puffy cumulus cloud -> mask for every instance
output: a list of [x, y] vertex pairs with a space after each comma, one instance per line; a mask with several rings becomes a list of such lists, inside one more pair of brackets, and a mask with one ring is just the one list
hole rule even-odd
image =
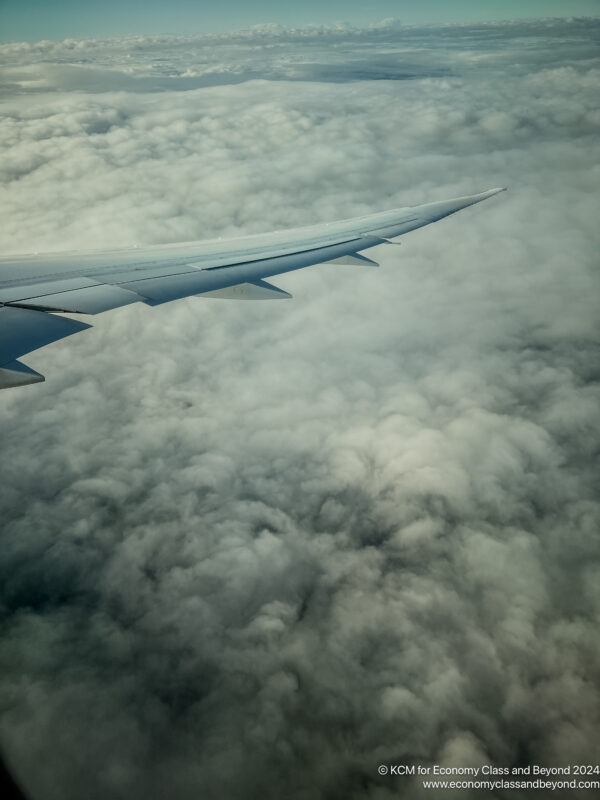
[[[156, 309], [128, 308], [95, 318], [93, 331], [30, 355], [26, 361], [49, 376], [46, 384], [2, 393], [2, 636], [1, 727], [4, 752], [33, 798], [91, 798], [383, 798], [425, 796], [417, 780], [377, 776], [379, 763], [545, 765], [594, 762], [598, 738], [598, 430], [597, 139], [595, 22], [495, 26], [295, 32], [263, 29], [213, 41], [191, 38], [5, 46], [13, 87], [3, 99], [2, 248], [7, 252], [164, 241], [251, 232], [509, 185], [511, 192], [405, 238], [402, 248], [379, 248], [381, 271], [325, 266], [280, 279], [297, 297], [291, 303], [239, 304], [192, 299]], [[181, 83], [202, 69], [238, 77], [220, 85]]]

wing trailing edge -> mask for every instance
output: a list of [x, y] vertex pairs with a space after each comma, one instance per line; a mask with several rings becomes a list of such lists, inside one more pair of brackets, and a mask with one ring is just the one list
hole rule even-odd
[[44, 282], [13, 287], [1, 290], [1, 301], [9, 305], [44, 311], [91, 314], [95, 314], [137, 302], [143, 301], [143, 297], [133, 291], [116, 285], [104, 284], [88, 278], [78, 278], [53, 283]]
[[497, 188], [476, 194], [295, 229], [232, 239], [182, 243], [112, 251], [59, 253], [1, 257], [0, 262], [0, 389], [42, 381], [44, 377], [17, 360], [23, 355], [91, 326], [56, 312], [93, 314], [137, 302], [153, 306], [192, 295], [225, 299], [285, 299], [292, 295], [265, 281], [270, 277], [321, 263], [379, 266], [358, 251], [393, 242], [389, 240], [435, 222], [504, 190]]

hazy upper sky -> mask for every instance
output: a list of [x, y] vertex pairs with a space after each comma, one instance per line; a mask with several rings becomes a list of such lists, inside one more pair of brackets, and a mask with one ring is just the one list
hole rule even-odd
[[216, 3], [198, 0], [107, 0], [103, 2], [84, 0], [0, 0], [0, 40], [7, 41], [52, 39], [144, 33], [194, 33], [226, 31], [262, 23], [276, 23], [294, 26], [342, 21], [357, 25], [373, 23], [391, 16], [409, 24], [482, 21], [539, 17], [597, 15], [600, 11], [598, 0], [488, 0], [422, 0], [418, 3], [411, 0], [330, 0], [324, 3], [319, 0], [253, 0], [224, 0]]

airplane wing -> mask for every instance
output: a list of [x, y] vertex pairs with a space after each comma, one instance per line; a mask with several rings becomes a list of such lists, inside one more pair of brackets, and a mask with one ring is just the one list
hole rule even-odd
[[90, 315], [138, 302], [153, 306], [192, 295], [230, 299], [283, 299], [291, 296], [264, 279], [319, 263], [378, 265], [359, 253], [435, 221], [503, 191], [499, 188], [468, 196], [307, 227], [228, 240], [216, 240], [99, 252], [72, 252], [6, 257], [0, 258], [0, 389], [43, 381], [44, 377], [18, 360], [22, 355], [92, 326], [87, 323], [63, 314]]

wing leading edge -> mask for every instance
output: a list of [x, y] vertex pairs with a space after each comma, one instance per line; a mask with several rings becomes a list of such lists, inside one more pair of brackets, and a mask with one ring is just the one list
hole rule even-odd
[[136, 302], [153, 306], [192, 295], [230, 299], [270, 299], [289, 298], [290, 294], [267, 282], [266, 278], [320, 263], [378, 265], [358, 252], [384, 243], [407, 232], [431, 223], [503, 191], [499, 188], [473, 195], [324, 224], [225, 241], [217, 240], [114, 251], [7, 257], [0, 259], [0, 389], [42, 381], [44, 377], [18, 361], [22, 355], [91, 326], [61, 315], [64, 313], [95, 314]]

